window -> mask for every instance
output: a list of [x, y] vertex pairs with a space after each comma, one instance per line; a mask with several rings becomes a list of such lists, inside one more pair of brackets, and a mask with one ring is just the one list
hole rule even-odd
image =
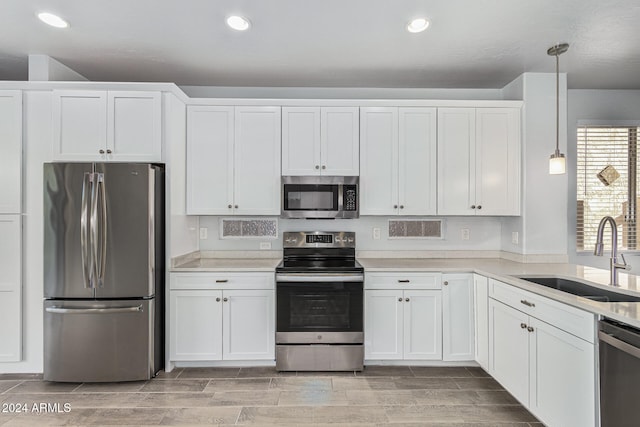
[[[639, 245], [637, 239], [637, 212], [640, 201], [638, 197], [638, 149], [637, 145], [638, 127], [620, 126], [579, 126], [577, 130], [577, 215], [576, 246], [578, 251], [592, 251], [595, 244], [598, 225], [603, 216], [612, 216], [618, 226], [618, 247], [627, 250], [637, 250]], [[605, 237], [605, 246], [611, 244]]]

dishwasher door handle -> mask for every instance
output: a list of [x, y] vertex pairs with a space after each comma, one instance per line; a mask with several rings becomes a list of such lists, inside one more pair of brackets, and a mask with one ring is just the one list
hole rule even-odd
[[640, 348], [634, 346], [618, 339], [613, 336], [606, 333], [602, 331], [598, 331], [598, 336], [599, 340], [612, 346], [640, 360]]

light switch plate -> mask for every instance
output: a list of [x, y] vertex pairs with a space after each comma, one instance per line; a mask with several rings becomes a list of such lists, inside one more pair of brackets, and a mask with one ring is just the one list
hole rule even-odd
[[201, 240], [204, 240], [208, 238], [208, 228], [204, 227], [201, 227], [199, 230], [199, 236]]
[[462, 228], [461, 231], [461, 239], [464, 240], [469, 240], [470, 238], [470, 232], [468, 228]]
[[379, 240], [380, 238], [380, 228], [374, 227], [373, 230], [372, 235], [373, 233], [373, 239], [375, 240]]
[[263, 250], [270, 250], [271, 248], [271, 243], [269, 242], [260, 242], [260, 249]]
[[513, 231], [515, 232], [512, 232], [512, 244], [518, 244], [519, 242], [519, 233], [517, 231]]

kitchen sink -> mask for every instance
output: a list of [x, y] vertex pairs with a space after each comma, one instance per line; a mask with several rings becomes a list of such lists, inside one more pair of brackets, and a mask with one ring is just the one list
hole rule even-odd
[[640, 297], [638, 297], [622, 293], [607, 290], [592, 286], [581, 282], [563, 278], [553, 277], [526, 277], [518, 276], [519, 279], [538, 284], [550, 288], [569, 293], [578, 296], [596, 301], [605, 302], [640, 302]]

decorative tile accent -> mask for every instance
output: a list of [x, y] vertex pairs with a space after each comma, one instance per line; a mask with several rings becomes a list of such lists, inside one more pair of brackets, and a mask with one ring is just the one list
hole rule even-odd
[[421, 220], [410, 220], [389, 220], [389, 239], [443, 239], [443, 220], [439, 219]]
[[223, 238], [235, 239], [240, 238], [278, 238], [278, 220], [274, 218], [272, 219], [252, 219], [224, 218], [220, 220], [220, 237]]

